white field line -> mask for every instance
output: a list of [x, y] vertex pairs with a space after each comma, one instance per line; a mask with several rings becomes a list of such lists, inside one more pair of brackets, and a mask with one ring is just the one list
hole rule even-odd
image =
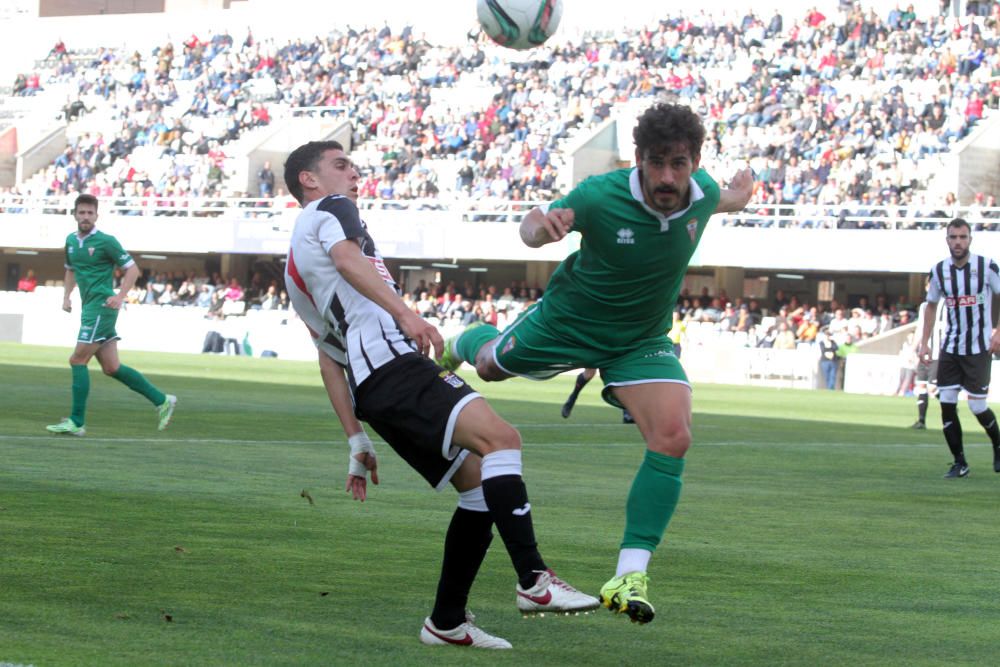
[[[63, 441], [69, 443], [108, 443], [216, 444], [231, 445], [330, 445], [339, 446], [346, 443], [337, 439], [323, 440], [260, 440], [213, 438], [179, 438], [157, 437], [138, 438], [116, 437], [98, 437], [86, 436], [79, 438], [62, 435], [26, 435], [22, 436], [0, 435], [0, 442], [9, 441]], [[698, 440], [696, 437], [693, 447], [754, 447], [787, 448], [941, 448], [945, 443], [919, 443], [885, 442], [875, 444], [868, 442], [808, 441], [800, 442], [782, 442], [746, 440], [712, 441]], [[632, 447], [640, 446], [639, 441], [577, 442], [550, 442], [529, 440], [525, 442], [525, 447], [574, 446], [598, 446]], [[976, 447], [983, 443], [970, 443], [965, 446]], [[382, 441], [376, 437], [377, 443]]]

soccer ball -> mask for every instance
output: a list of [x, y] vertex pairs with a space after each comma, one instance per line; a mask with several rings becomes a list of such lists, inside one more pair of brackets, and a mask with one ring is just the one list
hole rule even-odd
[[563, 0], [477, 0], [478, 20], [483, 30], [493, 41], [502, 46], [519, 50], [531, 49], [542, 45], [557, 29], [562, 13]]

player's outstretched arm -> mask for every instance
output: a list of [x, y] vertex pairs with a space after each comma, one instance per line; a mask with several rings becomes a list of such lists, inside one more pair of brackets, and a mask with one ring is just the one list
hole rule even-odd
[[574, 211], [570, 209], [551, 209], [546, 213], [540, 208], [536, 207], [522, 219], [519, 230], [522, 241], [529, 247], [538, 248], [548, 243], [557, 242], [566, 236], [572, 228], [574, 220]]
[[735, 174], [728, 187], [720, 189], [720, 199], [715, 211], [717, 213], [725, 213], [742, 211], [749, 202], [753, 192], [753, 174], [751, 168], [745, 168]]

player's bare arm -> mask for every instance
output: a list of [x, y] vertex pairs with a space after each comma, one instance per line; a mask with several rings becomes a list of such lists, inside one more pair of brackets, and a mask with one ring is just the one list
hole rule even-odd
[[720, 189], [720, 199], [715, 211], [717, 213], [737, 212], [743, 210], [750, 200], [753, 190], [753, 175], [750, 168], [746, 168], [737, 172], [732, 179], [728, 187]]
[[574, 213], [572, 209], [551, 209], [545, 214], [541, 208], [535, 208], [526, 215], [522, 220], [519, 231], [522, 240], [528, 247], [537, 248], [549, 243], [558, 241], [565, 237], [571, 229], [574, 221]]
[[1000, 353], [1000, 328], [995, 328], [991, 336], [990, 343], [990, 350], [991, 354], [996, 354]]
[[[924, 314], [924, 318], [923, 328], [920, 334], [920, 340], [917, 349], [917, 355], [919, 359], [924, 360], [929, 359], [931, 351], [929, 345], [934, 325], [938, 303], [936, 302], [927, 302]], [[992, 343], [996, 338], [996, 332], [990, 342]]]
[[64, 276], [64, 296], [62, 308], [65, 312], [72, 312], [71, 295], [76, 286], [75, 273], [72, 269], [66, 269]]
[[399, 296], [390, 288], [364, 255], [356, 242], [349, 239], [337, 243], [332, 247], [329, 254], [340, 274], [356, 289], [363, 295], [387, 311], [399, 324], [400, 328], [407, 337], [413, 340], [421, 354], [428, 356], [433, 348], [438, 359], [443, 352], [443, 339], [435, 327], [408, 308]]
[[367, 474], [371, 474], [372, 484], [379, 485], [377, 457], [370, 440], [353, 412], [353, 406], [343, 369], [330, 356], [318, 349], [318, 360], [322, 379], [332, 406], [340, 421], [351, 448], [348, 473], [345, 485], [345, 491], [350, 492], [355, 500], [364, 501], [367, 496]]
[[133, 287], [140, 273], [137, 266], [134, 262], [126, 269], [121, 282], [120, 288], [116, 294], [106, 299], [105, 305], [110, 308], [119, 309], [126, 298], [128, 293]]

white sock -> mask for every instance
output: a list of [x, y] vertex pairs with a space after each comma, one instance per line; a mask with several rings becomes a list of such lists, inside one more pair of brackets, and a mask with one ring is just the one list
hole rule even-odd
[[505, 449], [495, 451], [483, 457], [481, 469], [481, 480], [485, 481], [493, 477], [508, 475], [522, 475], [521, 449]]
[[485, 502], [483, 491], [481, 485], [472, 489], [459, 493], [458, 507], [471, 511], [482, 512], [488, 512], [489, 510]]
[[615, 576], [619, 577], [627, 573], [638, 571], [643, 572], [647, 570], [648, 565], [652, 552], [643, 549], [625, 548], [620, 550], [616, 574]]

